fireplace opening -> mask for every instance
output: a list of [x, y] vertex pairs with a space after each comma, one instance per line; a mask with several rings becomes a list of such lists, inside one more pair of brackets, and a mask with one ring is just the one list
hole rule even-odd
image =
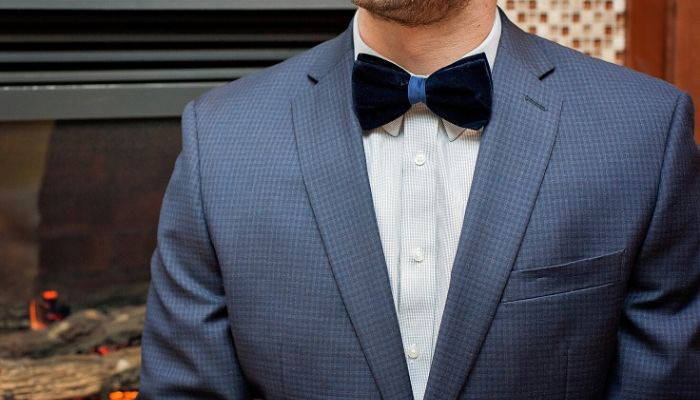
[[74, 121], [70, 120], [46, 122], [0, 122], [0, 281], [3, 285], [0, 295], [0, 399], [133, 399], [137, 396], [140, 365], [140, 346], [149, 276], [149, 263], [155, 244], [158, 216], [163, 194], [180, 147], [180, 127], [178, 118]]

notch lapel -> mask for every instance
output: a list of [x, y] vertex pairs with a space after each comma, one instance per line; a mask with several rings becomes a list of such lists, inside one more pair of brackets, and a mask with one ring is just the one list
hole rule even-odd
[[383, 399], [412, 399], [412, 392], [386, 266], [374, 209], [362, 141], [362, 131], [352, 109], [351, 76], [353, 60], [351, 27], [338, 38], [327, 44], [326, 53], [328, 59], [316, 63], [317, 71], [311, 71], [310, 76], [316, 83], [302, 92], [293, 102], [292, 111], [297, 148], [304, 182], [335, 280], [360, 344]]
[[484, 132], [452, 272], [450, 286], [426, 391], [425, 399], [436, 400], [454, 399], [458, 397], [474, 364], [492, 321], [529, 220], [550, 156], [556, 136], [562, 99], [548, 88], [541, 79], [553, 70], [530, 37], [516, 27], [501, 13], [504, 25], [494, 70], [494, 90], [493, 117]]

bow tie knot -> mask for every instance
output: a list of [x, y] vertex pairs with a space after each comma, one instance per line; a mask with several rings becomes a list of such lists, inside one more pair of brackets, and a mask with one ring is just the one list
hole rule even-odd
[[490, 68], [486, 56], [481, 53], [476, 55], [464, 58], [425, 77], [421, 77], [410, 74], [395, 64], [381, 58], [366, 54], [359, 54], [353, 68], [353, 100], [356, 114], [362, 128], [368, 130], [382, 126], [401, 116], [414, 104], [423, 103], [433, 112], [444, 119], [460, 127], [478, 130], [486, 125], [490, 119], [492, 98], [492, 82]]
[[426, 78], [411, 75], [408, 87], [408, 96], [410, 104], [424, 103], [427, 101], [426, 88]]

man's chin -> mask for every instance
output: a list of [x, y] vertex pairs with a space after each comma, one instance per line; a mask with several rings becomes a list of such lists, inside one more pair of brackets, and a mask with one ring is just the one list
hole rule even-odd
[[373, 15], [384, 20], [409, 27], [416, 27], [430, 25], [441, 21], [447, 18], [456, 6], [468, 4], [468, 0], [425, 0], [421, 1], [401, 0], [353, 0], [353, 4], [365, 9]]

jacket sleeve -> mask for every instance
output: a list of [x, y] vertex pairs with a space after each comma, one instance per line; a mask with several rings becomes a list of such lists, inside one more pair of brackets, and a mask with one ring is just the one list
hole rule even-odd
[[161, 211], [156, 248], [151, 261], [151, 283], [148, 296], [146, 318], [142, 341], [142, 364], [139, 399], [239, 399], [250, 398], [238, 363], [229, 325], [223, 285], [218, 263], [208, 232], [201, 196], [196, 114], [194, 102], [186, 106], [182, 119], [183, 144], [165, 195]]
[[647, 233], [633, 268], [619, 327], [617, 358], [610, 378], [607, 399], [629, 399], [680, 400], [700, 399], [700, 254], [700, 154], [693, 138], [693, 106], [689, 96], [680, 94], [666, 140], [665, 153], [661, 167], [656, 205]]

